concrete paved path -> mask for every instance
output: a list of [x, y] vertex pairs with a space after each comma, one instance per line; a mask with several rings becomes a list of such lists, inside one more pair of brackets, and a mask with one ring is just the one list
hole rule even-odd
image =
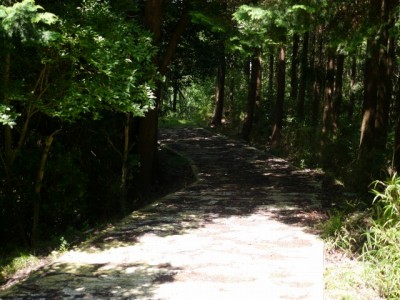
[[114, 299], [228, 300], [241, 299], [323, 299], [323, 244], [313, 232], [310, 223], [314, 210], [320, 207], [320, 186], [312, 174], [293, 169], [284, 160], [271, 156], [239, 142], [230, 140], [201, 129], [168, 129], [161, 132], [161, 143], [190, 158], [197, 173], [197, 182], [183, 190], [172, 194], [142, 210], [133, 213], [118, 224], [97, 236], [87, 245], [66, 253], [50, 264], [32, 274], [29, 279], [5, 291], [0, 292], [0, 299], [50, 299], [70, 299], [81, 298]]

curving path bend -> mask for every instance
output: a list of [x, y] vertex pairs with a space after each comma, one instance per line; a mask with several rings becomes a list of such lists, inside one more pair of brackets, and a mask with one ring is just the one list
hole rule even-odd
[[323, 244], [312, 228], [313, 215], [321, 206], [320, 184], [313, 173], [294, 169], [285, 160], [277, 158], [244, 144], [201, 129], [163, 129], [160, 134], [160, 143], [191, 159], [197, 174], [197, 182], [182, 190], [169, 195], [141, 210], [133, 213], [119, 223], [96, 236], [87, 244], [64, 254], [51, 263], [36, 271], [26, 280], [0, 293], [0, 299], [74, 299], [79, 298], [110, 299], [232, 300], [239, 299], [323, 299]]

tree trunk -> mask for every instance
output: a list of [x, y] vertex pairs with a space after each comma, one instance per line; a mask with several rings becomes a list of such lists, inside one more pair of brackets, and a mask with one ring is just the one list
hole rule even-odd
[[[146, 191], [150, 187], [155, 169], [155, 165], [157, 145], [158, 116], [158, 109], [152, 109], [147, 112], [144, 117], [140, 119], [139, 132], [139, 142], [140, 168], [140, 189], [142, 192]], [[155, 93], [159, 94], [159, 90]], [[158, 98], [159, 100], [159, 96], [155, 96]]]
[[[155, 93], [156, 108], [147, 112], [144, 117], [140, 119], [139, 130], [139, 144], [138, 148], [140, 159], [140, 189], [145, 192], [149, 187], [151, 183], [154, 170], [154, 166], [157, 143], [157, 130], [158, 124], [157, 108], [159, 104], [161, 93], [160, 89], [161, 85], [157, 83], [157, 87]], [[145, 4], [144, 21], [144, 25], [149, 31], [153, 33], [153, 43], [155, 46], [159, 46], [161, 36], [162, 14], [162, 8], [163, 0], [147, 0]], [[159, 65], [159, 62], [155, 56], [153, 59], [155, 65]]]
[[54, 136], [61, 130], [58, 130], [53, 133], [45, 138], [44, 144], [44, 148], [42, 154], [40, 163], [35, 184], [35, 195], [33, 201], [33, 215], [32, 224], [31, 243], [34, 247], [38, 239], [39, 227], [40, 208], [41, 204], [41, 195], [43, 182], [45, 171], [46, 166], [51, 146], [54, 140]]
[[251, 131], [253, 125], [255, 108], [257, 100], [260, 96], [261, 76], [261, 49], [256, 49], [251, 60], [251, 72], [250, 79], [248, 87], [247, 108], [246, 115], [243, 125], [242, 130], [242, 136], [245, 140], [249, 139]]
[[[157, 144], [158, 118], [158, 111], [160, 107], [161, 87], [161, 82], [158, 82], [156, 92], [155, 90], [156, 108], [151, 110], [146, 113], [144, 118], [141, 118], [139, 128], [139, 141], [140, 169], [140, 189], [146, 192], [151, 184], [155, 172], [155, 168]], [[174, 57], [179, 40], [188, 22], [188, 13], [186, 0], [184, 6], [184, 10], [169, 41], [162, 59], [158, 61], [155, 57], [153, 62], [157, 65], [161, 75], [165, 75], [169, 65]], [[154, 34], [154, 45], [159, 46], [160, 36], [161, 38], [162, 15], [162, 0], [146, 0], [145, 10], [144, 25]]]
[[326, 78], [324, 92], [324, 101], [322, 125], [322, 137], [321, 144], [325, 145], [329, 139], [331, 135], [333, 127], [333, 116], [332, 112], [333, 106], [333, 100], [335, 72], [335, 55], [333, 49], [327, 49], [326, 73]]
[[351, 123], [353, 120], [354, 111], [356, 99], [355, 94], [356, 81], [357, 71], [357, 61], [356, 56], [353, 56], [352, 61], [351, 67], [350, 82], [350, 91], [349, 100], [348, 115], [348, 119]]
[[121, 214], [124, 215], [127, 213], [127, 189], [128, 191], [127, 185], [129, 169], [129, 165], [128, 161], [130, 149], [130, 135], [131, 117], [131, 113], [126, 113], [125, 116], [126, 118], [124, 126], [124, 142], [122, 154], [121, 174], [120, 195], [120, 206]]
[[362, 119], [360, 140], [358, 157], [359, 163], [365, 164], [369, 164], [371, 159], [374, 142], [375, 119], [377, 100], [377, 84], [379, 73], [376, 67], [379, 63], [379, 54], [376, 49], [375, 40], [370, 38], [367, 43], [367, 54], [365, 62], [364, 85], [364, 95], [362, 113]]
[[297, 102], [297, 115], [301, 123], [304, 119], [304, 115], [305, 95], [307, 82], [308, 62], [308, 52], [309, 34], [307, 31], [303, 36], [303, 43], [301, 61], [301, 76], [300, 81], [299, 92]]
[[222, 121], [223, 111], [224, 106], [225, 88], [225, 84], [226, 62], [225, 57], [224, 50], [222, 56], [220, 59], [220, 63], [218, 67], [216, 82], [215, 104], [213, 116], [212, 121], [211, 123], [216, 126], [220, 126]]
[[[323, 64], [323, 44], [322, 31], [321, 27], [317, 31], [315, 38], [316, 43], [315, 47], [319, 47], [316, 54], [316, 64], [314, 68], [313, 96], [311, 114], [311, 124], [316, 130], [318, 125], [321, 96], [324, 79]], [[317, 36], [318, 38], [318, 44], [317, 41]]]
[[[272, 100], [274, 93], [274, 67], [275, 61], [273, 52], [269, 55], [268, 80], [268, 97], [271, 101]], [[270, 51], [272, 52], [272, 50]]]
[[177, 110], [177, 104], [178, 100], [179, 88], [178, 80], [176, 79], [174, 79], [173, 88], [173, 96], [172, 111], [175, 113]]
[[281, 133], [283, 122], [283, 113], [285, 92], [286, 68], [286, 49], [284, 45], [281, 45], [279, 51], [277, 71], [277, 94], [275, 108], [275, 120], [271, 137], [271, 147], [275, 149], [280, 147], [281, 141]]
[[399, 174], [400, 174], [400, 115], [397, 121], [395, 132], [395, 138], [393, 155], [392, 166], [393, 170]]
[[[386, 27], [382, 32], [382, 44], [385, 49], [380, 49], [379, 60], [379, 74], [380, 82], [378, 83], [377, 94], [377, 106], [375, 124], [375, 143], [378, 151], [382, 152], [386, 150], [386, 146], [388, 134], [389, 122], [389, 113], [392, 100], [393, 88], [392, 79], [395, 57], [395, 38], [389, 36], [389, 28]], [[393, 22], [391, 26], [395, 26]]]
[[299, 35], [296, 33], [294, 33], [293, 36], [292, 52], [291, 63], [291, 69], [290, 82], [291, 88], [290, 93], [290, 97], [294, 103], [296, 101], [298, 93], [298, 60], [299, 40]]
[[341, 109], [343, 97], [343, 75], [344, 67], [345, 55], [341, 54], [337, 56], [336, 65], [335, 87], [334, 93], [333, 114], [333, 131], [336, 135], [337, 134], [339, 126], [339, 118], [341, 113]]
[[[13, 145], [12, 130], [10, 126], [6, 125], [4, 127], [4, 143], [5, 157], [5, 161], [6, 175], [11, 171], [11, 167], [15, 158], [13, 149]], [[4, 62], [4, 70], [2, 78], [2, 83], [1, 100], [4, 105], [9, 105], [8, 92], [10, 81], [11, 55], [6, 52]]]
[[370, 20], [375, 24], [381, 24], [382, 28], [378, 33], [378, 38], [374, 35], [369, 38], [367, 42], [367, 52], [364, 83], [364, 93], [363, 112], [358, 159], [358, 164], [361, 172], [361, 176], [364, 185], [373, 179], [379, 177], [379, 173], [384, 163], [382, 154], [385, 150], [386, 144], [388, 121], [388, 114], [392, 90], [391, 83], [391, 77], [393, 66], [392, 55], [389, 55], [391, 45], [388, 44], [390, 28], [395, 23], [390, 21], [393, 7], [392, 1], [384, 0], [370, 0]]

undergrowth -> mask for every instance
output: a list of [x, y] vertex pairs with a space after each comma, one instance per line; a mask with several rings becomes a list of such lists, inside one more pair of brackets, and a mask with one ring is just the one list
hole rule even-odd
[[[48, 256], [51, 251], [51, 256], [56, 257], [57, 255], [68, 251], [70, 247], [70, 244], [64, 236], [55, 237], [46, 243], [41, 244], [41, 250], [37, 252], [27, 248], [16, 249], [8, 253], [4, 248], [0, 253], [0, 286], [5, 283], [19, 271], [24, 270], [29, 270], [34, 269], [40, 264], [41, 260]], [[71, 237], [67, 237], [68, 239]]]
[[360, 205], [347, 205], [347, 209], [333, 211], [329, 219], [322, 227], [323, 235], [330, 249], [339, 249], [361, 262], [364, 270], [359, 276], [362, 276], [365, 282], [371, 287], [376, 290], [380, 297], [387, 299], [400, 299], [400, 178], [396, 174], [386, 181], [374, 181], [371, 186], [371, 191], [375, 196], [371, 207], [367, 209], [360, 209]]

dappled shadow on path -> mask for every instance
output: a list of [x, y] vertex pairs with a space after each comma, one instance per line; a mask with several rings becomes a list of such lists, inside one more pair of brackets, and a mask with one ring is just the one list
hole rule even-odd
[[[201, 129], [173, 129], [161, 131], [160, 140], [162, 146], [166, 146], [191, 159], [197, 171], [197, 182], [182, 190], [169, 195], [141, 210], [133, 213], [119, 223], [96, 236], [79, 250], [67, 253], [54, 263], [38, 271], [26, 281], [4, 293], [0, 297], [22, 296], [64, 298], [74, 298], [85, 297], [106, 298], [115, 297], [119, 298], [152, 299], [156, 290], [169, 295], [168, 284], [174, 282], [183, 265], [190, 265], [192, 255], [206, 255], [204, 249], [213, 249], [212, 256], [219, 252], [218, 260], [232, 256], [231, 250], [235, 239], [249, 245], [261, 234], [271, 228], [263, 223], [266, 219], [277, 221], [273, 226], [281, 226], [282, 230], [287, 230], [287, 226], [298, 226], [302, 232], [314, 232], [314, 221], [318, 221], [321, 199], [318, 175], [310, 172], [297, 170], [289, 165], [285, 160], [272, 156], [238, 141], [228, 139]], [[199, 262], [193, 269], [206, 268], [204, 263]], [[249, 234], [243, 237], [234, 236], [244, 230]], [[256, 248], [269, 246], [264, 242], [252, 246]], [[239, 252], [252, 252], [251, 248], [243, 248]], [[299, 247], [303, 245], [292, 241], [294, 247]], [[197, 273], [192, 270], [190, 274], [195, 277]], [[246, 260], [244, 253], [239, 259]], [[229, 280], [239, 280], [233, 277]]]

